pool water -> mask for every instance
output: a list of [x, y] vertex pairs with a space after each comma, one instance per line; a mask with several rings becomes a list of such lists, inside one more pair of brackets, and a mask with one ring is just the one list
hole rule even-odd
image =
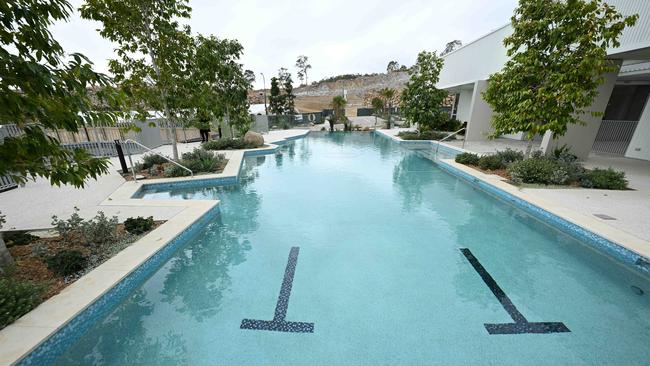
[[57, 361], [61, 365], [397, 365], [454, 365], [477, 364], [512, 365], [566, 364], [577, 365], [649, 365], [650, 357], [650, 281], [638, 273], [503, 202], [440, 170], [425, 155], [369, 133], [318, 133], [284, 146], [278, 154], [246, 158], [239, 185], [145, 192], [143, 199], [220, 199], [220, 213], [111, 314], [93, 327]]

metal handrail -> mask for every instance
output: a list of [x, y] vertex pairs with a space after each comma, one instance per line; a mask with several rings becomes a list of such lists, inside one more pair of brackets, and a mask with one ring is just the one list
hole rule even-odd
[[[466, 129], [466, 127], [464, 127], [446, 136], [442, 139], [437, 141], [436, 149], [435, 153], [435, 157], [437, 158], [438, 148], [439, 150], [440, 143], [448, 139], [462, 131]], [[463, 142], [463, 149], [464, 147], [464, 140]]]
[[[131, 142], [141, 147], [150, 152], [159, 156], [173, 164], [177, 166], [190, 172], [192, 179], [193, 177], [193, 171], [188, 168], [157, 152], [138, 142], [131, 139], [127, 139], [122, 142]], [[137, 182], [134, 166], [132, 159], [130, 150], [127, 148], [128, 156], [134, 181]]]

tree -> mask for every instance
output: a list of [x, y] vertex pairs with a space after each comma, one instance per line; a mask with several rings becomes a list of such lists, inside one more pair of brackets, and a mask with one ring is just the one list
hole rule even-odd
[[297, 74], [302, 83], [303, 78], [305, 80], [305, 84], [303, 85], [309, 85], [308, 82], [308, 70], [312, 68], [312, 67], [308, 62], [308, 57], [304, 55], [302, 55], [297, 58], [295, 66], [299, 69], [298, 74]]
[[194, 95], [192, 107], [209, 110], [214, 117], [220, 120], [225, 119], [238, 133], [243, 134], [250, 128], [250, 122], [248, 97], [248, 91], [251, 87], [250, 79], [238, 62], [243, 52], [243, 46], [236, 40], [220, 39], [214, 36], [207, 37], [200, 35], [195, 38], [196, 55], [191, 66], [191, 72], [193, 81], [190, 94]]
[[347, 121], [348, 121], [345, 115], [345, 108], [347, 104], [347, 100], [342, 96], [338, 95], [332, 98], [331, 105], [333, 109], [333, 114], [329, 121], [330, 125], [330, 131], [333, 131], [334, 124], [344, 122], [346, 131], [351, 130], [348, 125]]
[[284, 88], [283, 102], [284, 106], [283, 108], [284, 114], [294, 115], [295, 111], [295, 96], [293, 93], [293, 88], [291, 76], [288, 73], [284, 79], [283, 90]]
[[[106, 125], [115, 123], [120, 114], [106, 111], [119, 106], [119, 95], [115, 94], [109, 77], [92, 71], [92, 64], [83, 54], [73, 53], [66, 61], [63, 49], [48, 30], [54, 21], [68, 21], [72, 7], [66, 0], [58, 0], [38, 3], [10, 0], [0, 5], [2, 24], [0, 28], [0, 90], [0, 124], [15, 124], [24, 132], [17, 136], [7, 137], [0, 141], [0, 176], [8, 176], [20, 183], [39, 177], [47, 178], [52, 185], [70, 184], [82, 188], [86, 180], [108, 172], [109, 163], [107, 158], [95, 158], [84, 149], [68, 150], [62, 148], [58, 140], [47, 135], [45, 129], [62, 129], [76, 133], [87, 124], [99, 124]], [[14, 261], [0, 233], [0, 272]], [[99, 108], [92, 103], [94, 97], [103, 106]], [[0, 229], [5, 221], [4, 215], [0, 215]], [[89, 90], [96, 91], [93, 98]]]
[[399, 70], [400, 65], [399, 64], [397, 61], [390, 61], [387, 66], [387, 73], [391, 73]]
[[412, 68], [410, 79], [407, 83], [405, 88], [402, 92], [401, 99], [401, 107], [402, 113], [408, 122], [417, 124], [420, 131], [437, 129], [445, 123], [448, 119], [447, 113], [441, 110], [442, 104], [447, 96], [447, 92], [436, 88], [435, 86], [438, 81], [439, 74], [443, 66], [444, 60], [437, 56], [435, 51], [433, 52], [422, 51], [418, 55], [416, 65]]
[[271, 77], [271, 83], [269, 101], [269, 108], [272, 114], [279, 115], [283, 113], [284, 109], [284, 103], [283, 99], [279, 85], [279, 81], [277, 77]]
[[382, 115], [384, 106], [384, 101], [379, 97], [373, 97], [371, 101], [371, 105], [373, 110], [373, 114], [375, 117], [375, 127], [377, 124], [377, 116]]
[[255, 73], [251, 70], [245, 70], [244, 73], [244, 75], [246, 79], [251, 85], [255, 83], [256, 79]]
[[[9, 176], [19, 183], [24, 183], [29, 178], [43, 177], [48, 179], [52, 185], [70, 184], [81, 188], [87, 178], [95, 178], [108, 171], [109, 163], [107, 159], [93, 157], [86, 150], [78, 149], [74, 151], [63, 149], [57, 139], [47, 135], [45, 129], [62, 129], [76, 133], [87, 124], [98, 124], [107, 125], [115, 123], [119, 115], [109, 110], [119, 107], [119, 95], [115, 93], [109, 78], [92, 70], [92, 64], [83, 54], [73, 53], [64, 61], [65, 53], [60, 44], [52, 37], [49, 28], [54, 21], [67, 21], [72, 8], [66, 0], [58, 0], [39, 3], [10, 0], [0, 5], [2, 24], [0, 28], [0, 64], [0, 124], [15, 124], [25, 132], [18, 136], [5, 138], [0, 144], [0, 176]], [[91, 89], [96, 91], [95, 95], [102, 108], [96, 107], [90, 94]]]
[[173, 159], [178, 159], [178, 154], [175, 127], [176, 121], [170, 110], [171, 98], [182, 98], [182, 93], [174, 93], [175, 84], [185, 70], [186, 63], [190, 61], [187, 48], [191, 43], [190, 26], [180, 26], [177, 19], [186, 19], [190, 17], [191, 8], [187, 5], [187, 0], [152, 1], [130, 0], [87, 0], [80, 9], [83, 18], [101, 22], [100, 35], [118, 45], [116, 51], [120, 59], [110, 60], [109, 67], [115, 78], [132, 98], [132, 107], [138, 111], [141, 119], [145, 119], [147, 107], [162, 110], [172, 130]]
[[380, 99], [381, 97], [383, 101], [384, 111], [387, 121], [387, 128], [389, 129], [391, 128], [392, 108], [393, 110], [394, 100], [397, 93], [395, 89], [391, 88], [384, 88], [379, 91]]
[[565, 134], [569, 124], [586, 124], [580, 118], [584, 113], [598, 114], [587, 110], [598, 93], [598, 87], [604, 82], [603, 74], [615, 71], [618, 67], [610, 60], [606, 59], [608, 48], [621, 45], [618, 40], [624, 28], [635, 24], [638, 15], [624, 17], [611, 6], [601, 0], [578, 0], [558, 1], [521, 0], [511, 20], [514, 33], [504, 39], [509, 59], [501, 71], [490, 76], [488, 86], [482, 97], [493, 107], [492, 124], [495, 130], [494, 135], [523, 132], [529, 140], [528, 155], [532, 147], [532, 137], [551, 131], [554, 138]]
[[445, 45], [445, 49], [443, 51], [440, 56], [443, 56], [454, 51], [462, 46], [462, 42], [459, 40], [452, 40], [454, 41], [449, 42]]

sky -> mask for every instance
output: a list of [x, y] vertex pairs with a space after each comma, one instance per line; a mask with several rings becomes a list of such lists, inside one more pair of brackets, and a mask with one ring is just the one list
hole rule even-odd
[[[241, 61], [245, 68], [256, 72], [255, 88], [262, 88], [261, 72], [265, 74], [268, 88], [269, 79], [282, 67], [289, 69], [297, 86], [295, 62], [298, 55], [307, 55], [312, 68], [308, 73], [309, 83], [328, 77], [343, 74], [386, 72], [387, 63], [392, 60], [408, 66], [413, 65], [419, 51], [441, 51], [447, 42], [458, 39], [465, 44], [509, 22], [517, 0], [324, 0], [191, 0], [192, 16], [187, 22], [195, 34], [214, 35], [220, 38], [237, 39], [245, 48]], [[101, 37], [97, 31], [99, 24], [79, 18], [78, 9], [82, 0], [72, 0], [75, 10], [68, 22], [56, 23], [52, 29], [54, 36], [68, 53], [81, 52], [92, 60], [97, 71], [108, 73], [108, 59], [113, 58], [114, 45]]]

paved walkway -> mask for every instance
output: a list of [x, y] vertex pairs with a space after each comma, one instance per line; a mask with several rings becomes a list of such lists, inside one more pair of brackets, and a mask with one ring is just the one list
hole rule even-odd
[[[117, 158], [111, 158], [111, 167], [109, 173], [100, 177], [96, 180], [88, 181], [85, 188], [79, 189], [69, 186], [54, 187], [50, 185], [49, 181], [41, 178], [29, 182], [23, 187], [0, 193], [0, 212], [6, 216], [6, 222], [1, 230], [26, 230], [50, 228], [53, 214], [63, 218], [68, 218], [77, 206], [80, 210], [80, 215], [85, 218], [91, 218], [100, 210], [109, 216], [116, 215], [122, 221], [129, 217], [138, 216], [152, 216], [157, 220], [167, 220], [180, 212], [183, 208], [175, 207], [168, 207], [97, 206], [126, 181], [117, 172], [120, 167]], [[274, 143], [288, 138], [307, 134], [308, 130], [283, 130], [272, 131], [264, 135], [265, 143]], [[179, 142], [178, 146], [179, 154], [190, 151], [199, 146], [199, 142], [184, 144]], [[171, 145], [164, 145], [154, 150], [168, 156], [172, 155]], [[140, 160], [141, 155], [134, 155], [134, 163]], [[232, 153], [224, 150], [227, 157]]]
[[[631, 190], [625, 191], [616, 191], [574, 188], [558, 189], [528, 188], [522, 189], [527, 193], [537, 196], [555, 204], [577, 211], [587, 216], [595, 217], [602, 222], [645, 240], [650, 241], [650, 162], [627, 158], [592, 155], [585, 161], [584, 166], [588, 168], [600, 167], [605, 168], [611, 167], [617, 170], [625, 171]], [[599, 218], [596, 214], [609, 216], [614, 220]]]

